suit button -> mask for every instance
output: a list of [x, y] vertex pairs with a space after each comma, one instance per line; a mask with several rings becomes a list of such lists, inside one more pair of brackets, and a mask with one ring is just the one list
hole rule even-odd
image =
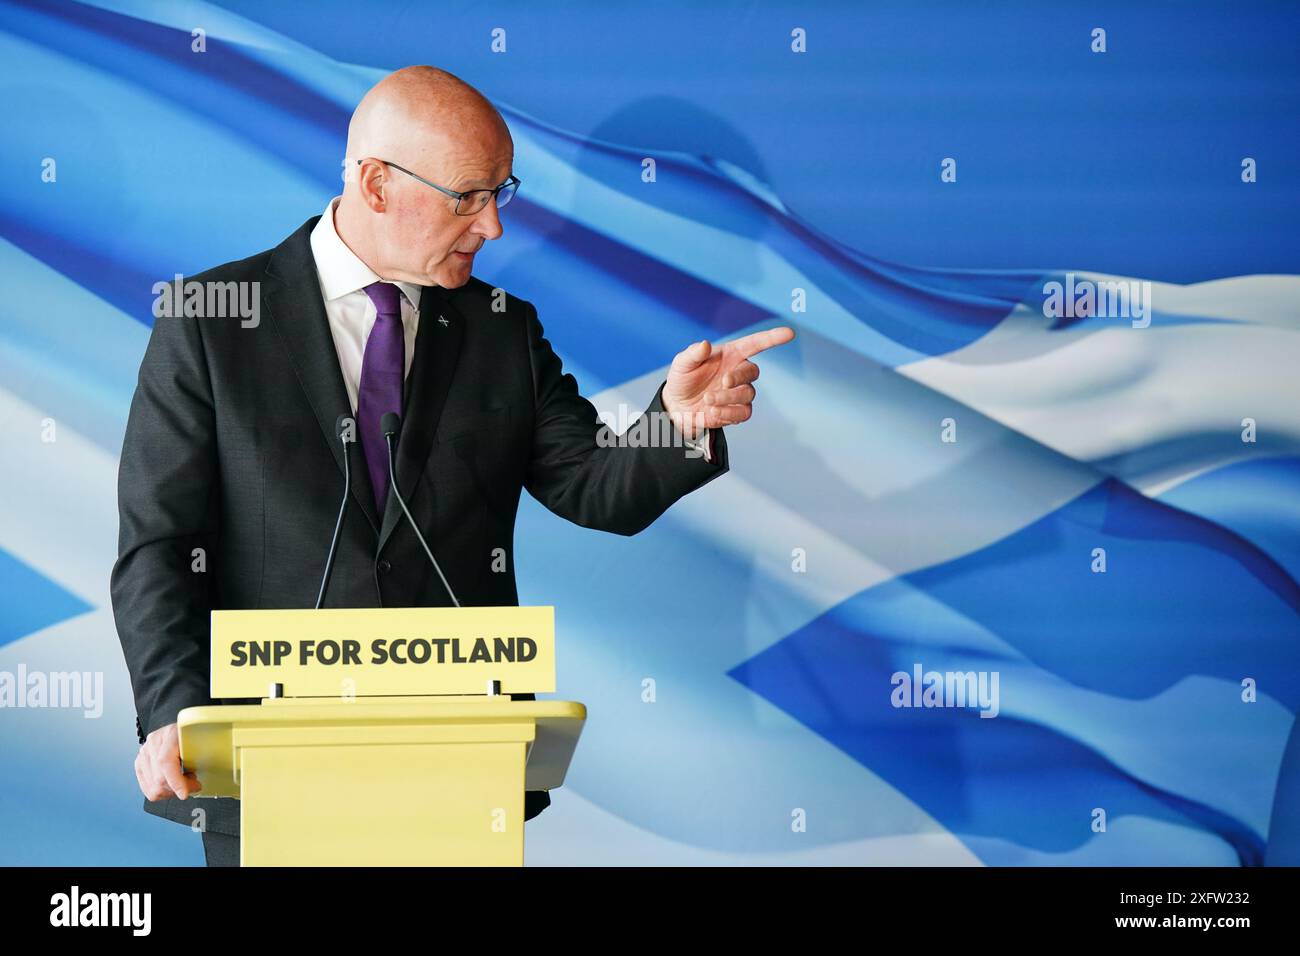
[[389, 573], [391, 570], [391, 563], [386, 559], [381, 559], [377, 564], [377, 568], [380, 573], [385, 574]]

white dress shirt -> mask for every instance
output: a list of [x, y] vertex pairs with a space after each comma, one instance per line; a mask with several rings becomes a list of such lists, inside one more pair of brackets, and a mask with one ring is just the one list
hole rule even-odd
[[[350, 402], [355, 415], [359, 382], [366, 343], [377, 316], [376, 308], [364, 290], [370, 284], [382, 280], [351, 251], [338, 235], [334, 221], [334, 210], [341, 197], [336, 197], [330, 201], [310, 236], [310, 241], [330, 329]], [[403, 282], [393, 282], [402, 292], [401, 305], [405, 350], [404, 376], [409, 376], [419, 321], [421, 286]], [[712, 461], [710, 431], [706, 431], [704, 438], [694, 441], [682, 438], [689, 447], [702, 450], [705, 461]]]
[[[366, 343], [377, 317], [377, 310], [363, 289], [372, 283], [382, 280], [351, 251], [336, 233], [333, 212], [338, 200], [338, 196], [329, 203], [311, 234], [310, 239], [327, 317], [350, 402], [356, 413], [358, 388]], [[403, 282], [394, 282], [402, 293], [400, 297], [405, 351], [404, 375], [409, 375], [418, 327], [421, 286]]]

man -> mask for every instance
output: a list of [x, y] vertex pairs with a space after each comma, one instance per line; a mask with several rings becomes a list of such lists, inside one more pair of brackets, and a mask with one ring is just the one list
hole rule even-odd
[[[517, 605], [512, 529], [522, 488], [552, 511], [581, 525], [630, 536], [648, 526], [677, 499], [728, 470], [724, 426], [749, 419], [758, 370], [749, 356], [794, 338], [791, 328], [770, 329], [718, 347], [697, 342], [678, 354], [645, 414], [665, 413], [690, 448], [615, 446], [599, 441], [596, 411], [561, 367], [532, 305], [470, 276], [475, 252], [503, 232], [497, 210], [513, 193], [513, 143], [504, 120], [481, 94], [451, 74], [429, 67], [409, 67], [388, 76], [365, 95], [349, 123], [344, 194], [275, 248], [191, 278], [192, 283], [257, 283], [260, 319], [158, 316], [141, 368], [122, 450], [119, 480], [120, 542], [111, 587], [117, 627], [133, 684], [141, 749], [134, 765], [147, 811], [187, 825], [201, 821], [208, 864], [238, 864], [238, 801], [182, 802], [203, 788], [179, 763], [176, 714], [209, 698], [209, 612], [216, 608], [315, 607], [320, 573], [338, 513], [345, 453], [350, 455], [352, 487], [324, 607], [450, 606], [449, 587], [463, 605]], [[382, 415], [401, 414], [396, 453], [397, 484], [447, 578], [446, 585], [430, 565], [390, 491]], [[335, 437], [338, 418], [354, 415], [360, 447], [350, 452]], [[548, 793], [527, 793], [525, 820], [549, 805]]]

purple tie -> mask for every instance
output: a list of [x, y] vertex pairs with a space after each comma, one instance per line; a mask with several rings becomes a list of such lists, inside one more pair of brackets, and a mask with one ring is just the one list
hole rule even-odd
[[389, 482], [389, 473], [386, 441], [380, 427], [381, 417], [388, 412], [402, 413], [405, 353], [404, 330], [401, 315], [400, 290], [393, 284], [380, 281], [363, 288], [376, 308], [377, 317], [366, 343], [359, 383], [357, 417], [361, 442], [376, 500], [377, 512], [381, 519], [385, 511]]

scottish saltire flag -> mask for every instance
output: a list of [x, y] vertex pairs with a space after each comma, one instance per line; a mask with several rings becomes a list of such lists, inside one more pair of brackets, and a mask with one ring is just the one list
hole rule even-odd
[[[1019, 269], [953, 270], [883, 260], [834, 240], [791, 210], [771, 184], [718, 157], [587, 138], [497, 103], [512, 129], [521, 191], [505, 214], [506, 239], [482, 255], [479, 276], [537, 304], [549, 338], [602, 414], [636, 417], [680, 348], [785, 323], [798, 327], [796, 343], [765, 355], [755, 418], [728, 433], [733, 468], [628, 540], [571, 526], [526, 498], [516, 531], [522, 603], [556, 604], [561, 696], [586, 702], [590, 718], [566, 786], [528, 830], [530, 863], [1263, 864], [1295, 854], [1300, 778], [1300, 275], [1243, 275], [1186, 285], [1037, 261]], [[107, 596], [116, 543], [116, 459], [150, 322], [153, 283], [271, 247], [338, 193], [347, 116], [387, 67], [342, 62], [266, 27], [202, 2], [0, 2], [0, 61], [6, 95], [0, 213], [0, 417], [6, 436], [0, 478], [0, 670], [15, 691], [0, 714], [0, 863], [199, 862], [197, 839], [142, 813], [133, 773], [134, 707]], [[28, 707], [26, 674], [98, 673], [81, 708]]]

